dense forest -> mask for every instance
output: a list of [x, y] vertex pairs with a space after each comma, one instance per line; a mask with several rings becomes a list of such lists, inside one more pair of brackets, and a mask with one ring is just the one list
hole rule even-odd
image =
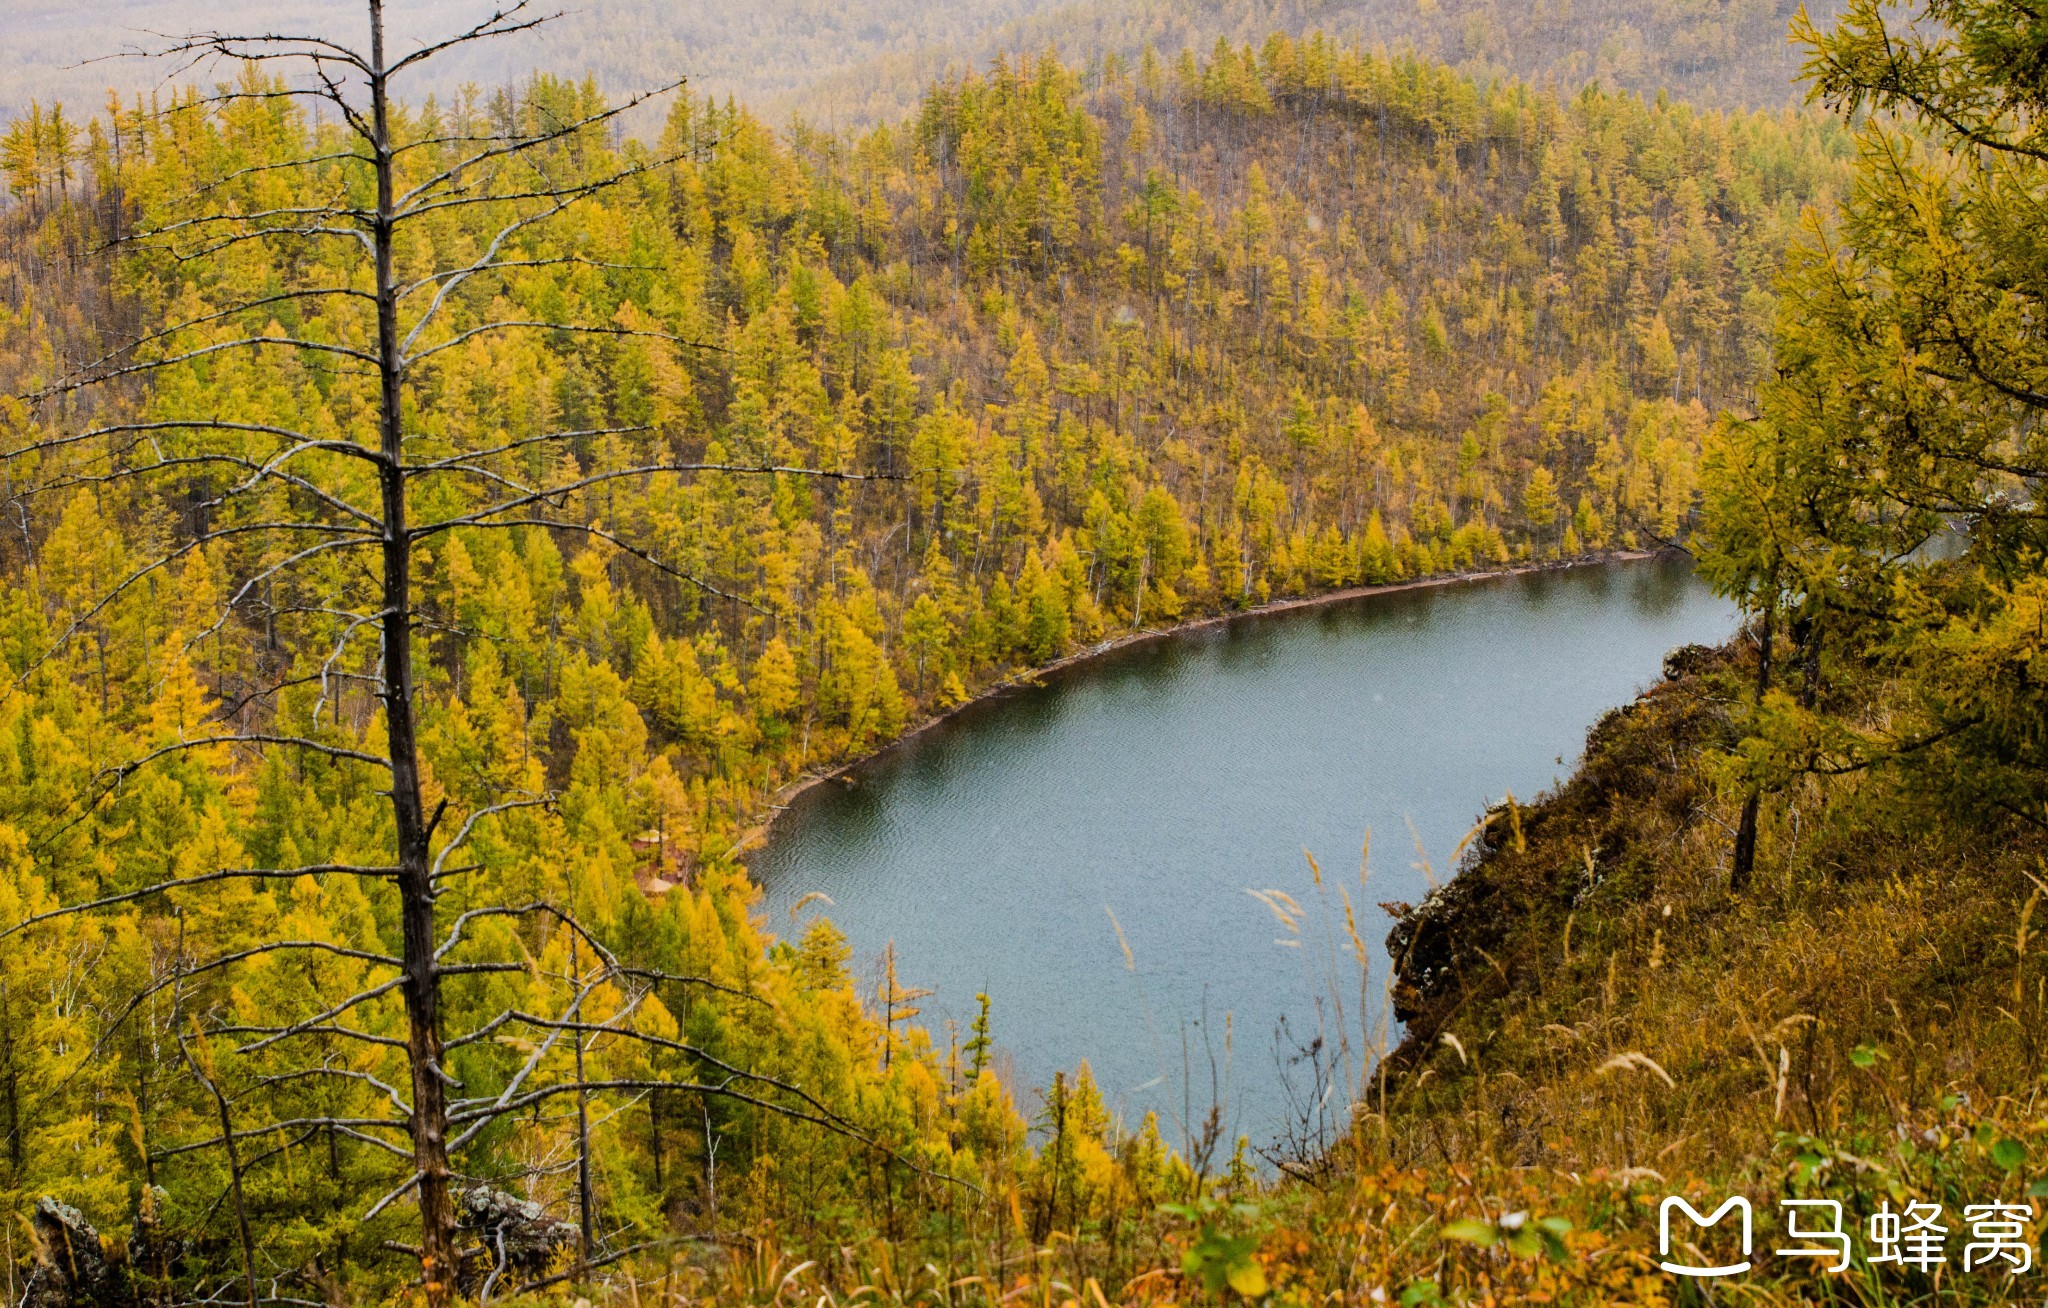
[[[111, 104], [86, 122], [40, 106], [6, 128], [0, 426], [5, 451], [0, 798], [0, 1201], [10, 1210], [9, 1291], [40, 1303], [325, 1303], [601, 1291], [616, 1299], [1160, 1300], [1661, 1301], [1643, 1214], [1653, 1180], [1835, 1195], [2024, 1194], [2041, 1012], [2023, 867], [2040, 841], [2038, 355], [2027, 292], [2039, 143], [1992, 22], [1913, 47], [1868, 6], [1808, 40], [1835, 114], [1711, 112], [1591, 87], [1567, 95], [1312, 36], [1067, 66], [1045, 55], [934, 83], [909, 117], [857, 134], [772, 129], [729, 101], [682, 96], [656, 140], [624, 140], [597, 85], [552, 79], [315, 116], [259, 67], [217, 88]], [[1673, 660], [1670, 684], [1596, 732], [1585, 774], [1543, 805], [1496, 814], [1452, 889], [1407, 913], [1394, 942], [1410, 1043], [1270, 1180], [1214, 1123], [1113, 1122], [1084, 1066], [1044, 1087], [1006, 1086], [989, 1065], [1001, 1008], [965, 1032], [920, 1029], [909, 975], [864, 994], [828, 920], [778, 941], [735, 856], [777, 790], [1027, 669], [1121, 633], [1276, 597], [1681, 540], [1754, 618], [1745, 644]], [[1785, 1270], [1759, 1292], [1798, 1302], [1811, 1284]], [[1925, 113], [1911, 136], [1866, 109]]]
[[[1843, 173], [1844, 139], [1813, 117], [1721, 117], [1589, 92], [1563, 102], [1518, 86], [1481, 87], [1433, 65], [1276, 39], [1264, 49], [1146, 62], [1093, 95], [1052, 61], [937, 87], [916, 121], [848, 141], [808, 135], [786, 145], [738, 110], [685, 101], [633, 187], [586, 202], [550, 237], [648, 272], [592, 267], [512, 278], [463, 309], [604, 323], [621, 334], [479, 336], [442, 364], [426, 418], [517, 443], [556, 428], [585, 432], [565, 454], [588, 476], [658, 461], [664, 453], [837, 469], [890, 479], [824, 489], [791, 480], [603, 483], [573, 505], [598, 545], [525, 529], [452, 532], [421, 576], [441, 622], [439, 676], [459, 699], [473, 659], [493, 660], [536, 712], [590, 668], [616, 680], [687, 794], [620, 827], [666, 827], [692, 856], [725, 852], [761, 797], [801, 769], [848, 754], [1019, 669], [1131, 628], [1288, 594], [1672, 539], [1691, 519], [1700, 440], [1714, 408], [1746, 402], [1765, 348], [1773, 251]], [[11, 385], [32, 391], [57, 350], [90, 357], [113, 322], [199, 321], [220, 290], [318, 280], [327, 269], [257, 264], [211, 285], [185, 265], [98, 282], [84, 251], [114, 224], [164, 222], [199, 178], [261, 167], [269, 152], [317, 148], [289, 115], [142, 114], [126, 108], [82, 133], [50, 114], [20, 121], [5, 138], [18, 195]], [[361, 398], [306, 357], [278, 351], [213, 365], [179, 385], [238, 388], [245, 420], [347, 430]], [[524, 94], [421, 115], [572, 117], [595, 107], [588, 89], [541, 80]], [[223, 632], [217, 655], [194, 651], [215, 694], [233, 703], [269, 666]], [[82, 485], [64, 508], [38, 501], [10, 565], [28, 567], [70, 513], [121, 513]], [[227, 587], [259, 567], [265, 546], [233, 544], [188, 560]], [[563, 778], [574, 720], [534, 732]], [[134, 645], [126, 673], [154, 685], [153, 663]], [[120, 453], [64, 446], [89, 469]], [[347, 333], [319, 307], [303, 331]]]

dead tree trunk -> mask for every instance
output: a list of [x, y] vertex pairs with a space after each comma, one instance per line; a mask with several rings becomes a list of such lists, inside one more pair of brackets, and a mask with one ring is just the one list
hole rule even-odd
[[[1735, 894], [1745, 891], [1752, 877], [1757, 841], [1762, 788], [1760, 782], [1752, 782], [1742, 805], [1731, 861], [1730, 888]], [[1767, 604], [1761, 615], [1758, 643], [1758, 667], [1755, 695], [1760, 708], [1769, 689], [1772, 667], [1774, 635], [1773, 607]]]
[[412, 1103], [410, 1128], [417, 1178], [423, 1276], [429, 1303], [443, 1302], [452, 1291], [455, 1273], [456, 1214], [450, 1189], [445, 1078], [442, 1063], [430, 825], [420, 792], [412, 665], [411, 538], [407, 515], [403, 403], [404, 359], [400, 336], [398, 292], [393, 253], [397, 205], [382, 0], [369, 0], [371, 27], [369, 90], [371, 104], [370, 141], [377, 202], [370, 226], [374, 257], [379, 387], [379, 479], [383, 525], [382, 564], [383, 690], [391, 768], [391, 800], [396, 834], [396, 882], [401, 902], [403, 984]]
[[[77, 461], [47, 470], [56, 485], [136, 484], [213, 509], [283, 486], [288, 493], [250, 522], [196, 513], [186, 535], [106, 590], [56, 637], [38, 663], [80, 635], [103, 633], [102, 613], [122, 595], [217, 539], [267, 540], [212, 623], [187, 645], [222, 644], [228, 627], [260, 601], [266, 650], [279, 646], [277, 578], [348, 551], [349, 581], [320, 580], [318, 603], [303, 606], [314, 651], [328, 655], [312, 678], [285, 668], [197, 733], [105, 769], [79, 804], [89, 813], [141, 769], [199, 748], [287, 749], [339, 767], [388, 773], [390, 861], [215, 869], [80, 899], [0, 926], [0, 943], [50, 922], [219, 884], [353, 876], [377, 896], [395, 895], [400, 941], [267, 938], [217, 957], [178, 961], [118, 1017], [161, 990], [275, 955], [347, 957], [371, 972], [347, 998], [253, 1022], [221, 1012], [193, 1019], [199, 1038], [226, 1036], [221, 1057], [271, 1061], [273, 1085], [319, 1076], [373, 1086], [382, 1096], [374, 1113], [332, 1107], [291, 1119], [290, 1128], [326, 1145], [331, 1176], [349, 1140], [391, 1160], [360, 1220], [367, 1223], [409, 1194], [418, 1204], [421, 1284], [432, 1308], [531, 1266], [503, 1250], [490, 1279], [463, 1268], [463, 1215], [481, 1201], [455, 1192], [459, 1168], [492, 1125], [573, 1095], [577, 1110], [580, 1265], [611, 1256], [596, 1247], [592, 1096], [671, 1090], [728, 1097], [865, 1140], [865, 1134], [795, 1084], [734, 1065], [635, 1021], [643, 1001], [662, 982], [699, 982], [744, 1002], [765, 1002], [750, 990], [630, 966], [565, 907], [499, 887], [467, 898], [464, 912], [436, 915], [446, 879], [486, 868], [444, 866], [484, 820], [553, 803], [553, 796], [509, 788], [467, 798], [435, 847], [446, 799], [429, 812], [420, 743], [413, 632], [433, 616], [414, 592], [414, 552], [439, 534], [515, 529], [587, 536], [736, 605], [748, 601], [668, 564], [580, 511], [576, 498], [621, 480], [704, 473], [870, 480], [859, 472], [675, 461], [657, 447], [628, 467], [533, 479], [497, 466], [522, 450], [646, 432], [644, 425], [551, 432], [409, 458], [407, 407], [431, 404], [427, 361], [482, 335], [536, 330], [705, 344], [655, 327], [469, 312], [450, 296], [466, 282], [519, 270], [626, 267], [530, 245], [568, 207], [673, 162], [662, 158], [557, 167], [550, 150], [599, 138], [647, 95], [564, 122], [505, 125], [487, 135], [421, 133], [394, 95], [393, 80], [461, 44], [527, 31], [548, 20], [511, 0], [465, 32], [388, 58], [385, 0], [366, 0], [371, 38], [365, 50], [319, 36], [201, 34], [170, 42], [163, 55], [300, 74], [180, 101], [178, 112], [213, 112], [239, 101], [309, 96], [338, 112], [340, 147], [315, 146], [226, 175], [323, 176], [328, 185], [275, 204], [201, 208], [120, 237], [123, 252], [176, 269], [246, 242], [340, 241], [347, 267], [273, 293], [239, 294], [77, 367], [34, 396], [56, 430], [0, 449], [0, 462], [33, 456]], [[136, 382], [228, 352], [303, 351], [376, 378], [374, 428], [322, 434], [212, 409], [63, 431], [76, 393], [125, 378]], [[444, 1030], [443, 998], [459, 1013], [462, 983], [529, 968], [464, 932], [484, 917], [530, 924], [534, 934], [567, 933], [576, 970], [531, 1008], [507, 1008]], [[164, 1156], [221, 1149], [232, 1173], [243, 1288], [253, 1302], [262, 1234], [243, 1198], [243, 1176], [298, 1143], [243, 1157], [236, 1144], [284, 1124], [232, 1119], [221, 1069], [192, 1067], [218, 1108], [219, 1136], [167, 1145]], [[529, 1037], [526, 1061], [491, 1083], [462, 1086], [446, 1071], [447, 1054], [506, 1033]], [[382, 741], [324, 712], [330, 675], [373, 682], [384, 710]], [[688, 1059], [678, 1077], [607, 1076], [606, 1053], [626, 1041]], [[18, 1171], [22, 1145], [7, 994], [0, 994], [0, 1102], [9, 1114], [7, 1156]], [[472, 214], [474, 245], [415, 268], [420, 220], [458, 221]], [[239, 334], [228, 324], [286, 303], [328, 322], [329, 332]], [[301, 1041], [352, 1041], [384, 1060], [373, 1072], [310, 1056]], [[118, 446], [147, 439], [160, 461], [127, 467], [89, 442]], [[365, 1030], [364, 1007], [395, 992], [404, 1024]], [[288, 687], [312, 681], [321, 692], [308, 716], [278, 707]], [[409, 491], [457, 478], [473, 486], [455, 506]], [[589, 1021], [580, 1006], [601, 985], [623, 996], [603, 1021]], [[382, 639], [376, 656], [351, 651], [350, 641], [375, 631]], [[716, 1161], [707, 1110], [707, 1180]]]

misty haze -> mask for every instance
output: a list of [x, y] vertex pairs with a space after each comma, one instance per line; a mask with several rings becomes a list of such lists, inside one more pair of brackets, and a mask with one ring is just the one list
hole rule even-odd
[[[1568, 89], [1591, 79], [1650, 95], [1660, 91], [1716, 107], [1769, 107], [1793, 101], [1799, 54], [1785, 39], [1794, 0], [1319, 0], [973, 0], [766, 0], [731, 4], [670, 0], [584, 0], [533, 7], [563, 17], [534, 33], [453, 53], [413, 93], [451, 90], [465, 80], [491, 85], [541, 69], [563, 76], [593, 75], [606, 93], [620, 94], [686, 77], [700, 94], [736, 95], [774, 122], [796, 113], [820, 122], [860, 125], [905, 114], [929, 81], [951, 69], [979, 67], [1000, 50], [1031, 55], [1052, 48], [1079, 62], [1110, 52], [1132, 57], [1149, 44], [1163, 51], [1322, 29], [1343, 40], [1415, 50], [1473, 73], [1553, 80]], [[157, 61], [106, 60], [104, 56], [198, 30], [362, 32], [362, 9], [346, 0], [307, 0], [285, 7], [268, 0], [150, 0], [96, 5], [10, 0], [0, 7], [0, 113], [61, 100], [76, 112], [99, 108], [109, 87], [129, 93], [161, 85], [173, 66]], [[395, 51], [487, 17], [494, 7], [474, 0], [420, 0], [391, 7]], [[1809, 7], [1823, 19], [1834, 0]]]

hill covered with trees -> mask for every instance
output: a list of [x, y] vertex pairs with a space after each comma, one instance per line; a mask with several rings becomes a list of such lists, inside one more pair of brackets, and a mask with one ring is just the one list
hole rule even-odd
[[[1774, 256], [1799, 212], [1843, 177], [1843, 139], [1816, 118], [1722, 117], [1588, 92], [1566, 102], [1522, 88], [1484, 89], [1435, 65], [1286, 41], [1143, 67], [1093, 93], [1054, 62], [939, 86], [914, 122], [845, 141], [807, 134], [786, 145], [743, 113], [691, 101], [677, 108], [662, 142], [621, 157], [675, 156], [561, 225], [617, 267], [508, 279], [473, 310], [533, 308], [625, 330], [609, 337], [481, 336], [448, 361], [433, 419], [524, 440], [554, 426], [595, 432], [572, 447], [579, 468], [596, 474], [675, 450], [884, 476], [840, 493], [723, 478], [578, 501], [577, 512], [647, 557], [609, 547], [572, 568], [576, 543], [521, 531], [453, 536], [424, 577], [450, 626], [483, 633], [535, 704], [554, 699], [565, 658], [641, 679], [656, 743], [714, 795], [762, 794], [799, 767], [846, 755], [979, 686], [1131, 626], [1327, 588], [1673, 538], [1689, 521], [1709, 411], [1746, 400], [1763, 357]], [[180, 264], [166, 281], [100, 283], [86, 251], [118, 224], [169, 219], [196, 178], [260, 167], [269, 150], [312, 147], [290, 119], [253, 123], [195, 112], [103, 122], [13, 173], [25, 197], [9, 269], [17, 391], [155, 321], [203, 317], [210, 291]], [[347, 396], [302, 358], [263, 354], [245, 383], [280, 420], [348, 428]], [[436, 110], [455, 122], [565, 118], [594, 107], [587, 88], [540, 81], [523, 96]], [[678, 828], [722, 849], [745, 799], [706, 798]], [[605, 617], [565, 648], [557, 630], [593, 585]], [[240, 271], [231, 287], [318, 276], [317, 266]], [[452, 692], [476, 643], [451, 632], [443, 655]], [[67, 173], [103, 188], [83, 197], [57, 194]], [[223, 652], [218, 687], [245, 673]], [[51, 132], [31, 118], [9, 140]], [[754, 684], [766, 657], [779, 687]], [[232, 578], [248, 560], [207, 562]]]

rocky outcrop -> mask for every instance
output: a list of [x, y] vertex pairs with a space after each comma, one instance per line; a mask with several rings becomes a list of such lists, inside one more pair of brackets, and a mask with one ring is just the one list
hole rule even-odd
[[1482, 833], [1467, 846], [1464, 866], [1420, 903], [1383, 903], [1393, 922], [1386, 943], [1393, 962], [1393, 1016], [1406, 1027], [1403, 1042], [1382, 1062], [1381, 1075], [1399, 1080], [1422, 1065], [1460, 1014], [1534, 982], [1544, 963], [1563, 951], [1574, 914], [1582, 942], [1601, 922], [1653, 893], [1659, 876], [1657, 850], [1698, 819], [1708, 794], [1694, 761], [1705, 751], [1727, 748], [1734, 740], [1726, 709], [1728, 684], [1741, 684], [1740, 649], [1688, 645], [1671, 651], [1664, 660], [1664, 680], [1603, 718], [1591, 729], [1579, 767], [1558, 789], [1529, 803], [1488, 810]]
[[124, 1267], [109, 1259], [99, 1234], [76, 1209], [47, 1196], [39, 1200], [30, 1218], [35, 1245], [20, 1308], [133, 1308], [135, 1297]]

